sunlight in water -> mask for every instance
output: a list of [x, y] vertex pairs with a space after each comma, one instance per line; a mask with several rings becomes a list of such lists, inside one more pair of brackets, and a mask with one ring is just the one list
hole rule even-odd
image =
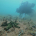
[[21, 0], [20, 3], [20, 5], [23, 1], [24, 0]]

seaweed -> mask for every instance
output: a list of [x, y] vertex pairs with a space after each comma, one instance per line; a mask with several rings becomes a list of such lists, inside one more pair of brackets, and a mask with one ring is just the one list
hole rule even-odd
[[7, 26], [8, 25], [6, 20], [5, 22], [3, 22], [1, 26]]
[[9, 25], [5, 28], [3, 29], [7, 31], [8, 30], [12, 27], [12, 28], [16, 28], [14, 27], [19, 28], [21, 28], [17, 25], [19, 24], [11, 21], [11, 22], [7, 24]]

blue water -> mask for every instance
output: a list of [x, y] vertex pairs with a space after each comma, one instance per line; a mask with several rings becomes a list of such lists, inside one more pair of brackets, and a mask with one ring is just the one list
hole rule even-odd
[[[30, 3], [34, 3], [35, 5], [35, 7], [33, 8], [36, 12], [36, 0], [0, 0], [0, 15], [8, 15], [19, 16], [19, 13], [16, 12], [16, 9], [20, 7], [18, 6], [20, 6], [22, 2], [24, 2], [28, 1]], [[24, 14], [24, 16], [25, 16], [25, 15]]]

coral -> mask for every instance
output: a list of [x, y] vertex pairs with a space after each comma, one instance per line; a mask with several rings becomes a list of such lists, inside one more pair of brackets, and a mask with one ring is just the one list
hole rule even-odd
[[[30, 3], [27, 1], [28, 2], [21, 3], [20, 7], [16, 9], [16, 12], [21, 14], [20, 15], [25, 13], [26, 14], [27, 14], [31, 16], [33, 15], [34, 8], [33, 10], [32, 8], [36, 5], [34, 3]], [[32, 15], [30, 15], [30, 14], [31, 14]]]

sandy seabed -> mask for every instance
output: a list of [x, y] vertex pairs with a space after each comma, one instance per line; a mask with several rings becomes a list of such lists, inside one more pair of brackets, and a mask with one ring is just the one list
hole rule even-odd
[[[7, 33], [7, 36], [18, 36], [18, 32], [21, 28], [22, 29], [22, 31], [23, 29], [25, 34], [21, 35], [22, 36], [33, 36], [29, 34], [27, 34], [28, 31], [25, 31], [26, 26], [27, 28], [27, 26], [22, 23], [24, 22], [17, 22], [20, 24], [17, 26], [20, 26], [20, 29], [17, 29], [19, 28], [15, 28], [16, 32], [14, 31], [9, 32], [11, 33]], [[0, 29], [1, 31], [3, 27], [1, 27], [1, 25], [3, 21], [0, 21]], [[6, 36], [6, 33], [5, 35], [6, 31], [5, 31], [5, 33], [1, 36]], [[29, 21], [27, 21], [26, 24], [29, 24], [27, 22]]]

